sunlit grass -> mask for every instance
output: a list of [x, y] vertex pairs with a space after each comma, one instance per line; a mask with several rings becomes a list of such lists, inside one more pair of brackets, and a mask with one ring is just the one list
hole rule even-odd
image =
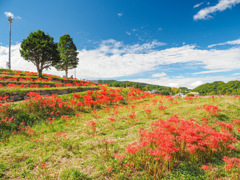
[[[130, 143], [139, 139], [139, 128], [149, 129], [151, 123], [159, 119], [167, 119], [174, 114], [178, 114], [183, 119], [187, 120], [193, 118], [196, 122], [201, 123], [203, 118], [207, 116], [208, 126], [220, 121], [227, 123], [233, 123], [233, 119], [239, 118], [240, 103], [238, 99], [233, 97], [217, 97], [214, 101], [210, 98], [197, 98], [190, 101], [183, 99], [176, 99], [169, 101], [167, 97], [157, 96], [152, 98], [132, 101], [127, 105], [110, 106], [110, 109], [106, 106], [96, 109], [96, 114], [92, 113], [92, 109], [90, 108], [83, 111], [75, 111], [66, 122], [62, 121], [61, 117], [56, 117], [54, 123], [50, 124], [46, 123], [47, 118], [34, 124], [31, 127], [35, 132], [44, 131], [44, 133], [37, 133], [33, 135], [18, 133], [10, 136], [8, 140], [0, 143], [0, 178], [5, 179], [97, 179], [154, 179], [153, 176], [143, 169], [142, 171], [136, 168], [132, 168], [125, 166], [129, 159], [116, 159], [115, 154], [123, 155], [127, 157], [126, 148]], [[225, 164], [221, 159], [216, 158], [210, 163], [216, 170], [208, 173], [202, 170], [200, 164], [190, 164], [183, 159], [173, 171], [164, 174], [163, 178], [168, 179], [194, 179], [223, 178], [231, 177], [231, 174], [223, 168]], [[217, 106], [221, 109], [218, 116], [211, 116], [202, 108], [205, 104]], [[95, 128], [97, 128], [93, 134], [89, 121], [96, 122]], [[157, 108], [161, 105], [166, 106], [164, 113]], [[68, 100], [73, 96], [64, 94], [63, 99]], [[144, 111], [151, 108], [151, 117]], [[129, 117], [134, 111], [136, 115], [135, 119]], [[234, 135], [239, 136], [238, 132], [235, 130]], [[108, 119], [115, 118], [114, 122]], [[235, 147], [240, 148], [239, 143]], [[80, 117], [74, 115], [79, 113]], [[236, 156], [237, 158], [238, 153], [234, 152]], [[153, 102], [154, 98], [157, 102]]]

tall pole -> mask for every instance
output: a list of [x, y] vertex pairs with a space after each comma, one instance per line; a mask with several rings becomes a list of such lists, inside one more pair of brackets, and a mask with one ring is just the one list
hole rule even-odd
[[9, 29], [9, 63], [8, 66], [9, 64], [9, 69], [11, 69], [11, 24], [13, 20], [13, 19], [10, 15], [8, 18], [9, 23], [8, 21], [9, 26], [10, 24]]

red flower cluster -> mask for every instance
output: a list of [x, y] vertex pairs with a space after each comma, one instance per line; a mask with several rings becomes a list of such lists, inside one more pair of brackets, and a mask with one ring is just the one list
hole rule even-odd
[[162, 106], [162, 105], [158, 107], [159, 111], [163, 111], [168, 108], [166, 106]]
[[216, 123], [221, 126], [223, 131], [232, 131], [233, 129], [233, 125], [229, 123], [219, 122]]
[[203, 107], [210, 115], [214, 115], [217, 116], [219, 112], [220, 111], [222, 110], [217, 107], [219, 106], [207, 105], [203, 105]]
[[61, 136], [65, 137], [67, 132], [68, 131], [64, 131], [62, 132], [56, 132], [56, 136]]
[[239, 159], [235, 157], [229, 158], [231, 157], [224, 156], [223, 159], [224, 162], [226, 163], [225, 168], [226, 169], [228, 170], [233, 168], [236, 167], [240, 167], [240, 159]]
[[[238, 142], [238, 139], [234, 138], [231, 133], [225, 132], [222, 133], [209, 126], [202, 126], [194, 122], [194, 121], [179, 119], [177, 115], [175, 115], [166, 120], [160, 119], [151, 124], [152, 131], [140, 129], [140, 135], [141, 137], [139, 142], [135, 142], [127, 146], [126, 149], [127, 153], [137, 156], [136, 159], [141, 159], [140, 161], [146, 163], [150, 165], [153, 159], [158, 160], [160, 164], [166, 162], [166, 161], [170, 163], [174, 160], [179, 159], [193, 160], [194, 159], [199, 161], [202, 160], [210, 160], [213, 158], [213, 154], [220, 155], [226, 151], [238, 150], [231, 144]], [[140, 163], [139, 161], [134, 163]]]

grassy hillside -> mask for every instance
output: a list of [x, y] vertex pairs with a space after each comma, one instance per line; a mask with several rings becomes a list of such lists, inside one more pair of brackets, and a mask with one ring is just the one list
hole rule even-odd
[[[191, 90], [185, 87], [175, 88], [175, 90], [174, 90], [170, 87], [155, 85], [151, 84], [143, 83], [129, 81], [125, 81], [107, 80], [98, 80], [98, 83], [106, 83], [110, 86], [117, 87], [131, 87], [138, 88], [142, 90], [147, 91], [158, 90], [160, 94], [165, 95], [175, 94], [181, 91], [182, 93], [186, 93], [191, 91]], [[177, 92], [175, 91], [177, 88]]]
[[[84, 94], [96, 98], [96, 92], [86, 92], [80, 96], [76, 94], [58, 96], [61, 100], [70, 104], [64, 104], [68, 110], [56, 107], [51, 115], [45, 111], [42, 104], [34, 101], [14, 105], [11, 111], [22, 111], [21, 120], [27, 119], [17, 129], [12, 132], [9, 138], [2, 139], [0, 146], [0, 178], [5, 179], [130, 179], [216, 179], [240, 179], [239, 169], [240, 163], [238, 157], [240, 153], [234, 148], [240, 148], [239, 139], [239, 123], [240, 107], [239, 98], [235, 96], [227, 96], [207, 98], [202, 97], [181, 99], [164, 96], [157, 96], [141, 95], [140, 91], [132, 91], [123, 89], [118, 92], [124, 97], [121, 101], [88, 106], [77, 107], [75, 101], [81, 100]], [[109, 96], [114, 97], [111, 93], [119, 94], [115, 90], [107, 89]], [[30, 119], [34, 120], [36, 113], [40, 119], [31, 123]], [[141, 127], [146, 130], [138, 131]], [[60, 111], [56, 116], [55, 111]], [[163, 119], [166, 121], [157, 121]], [[174, 149], [176, 147], [181, 149]]]

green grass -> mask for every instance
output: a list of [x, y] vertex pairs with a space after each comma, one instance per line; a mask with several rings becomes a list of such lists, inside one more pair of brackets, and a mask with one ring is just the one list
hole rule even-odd
[[[127, 109], [125, 105], [117, 109], [119, 112], [115, 121], [110, 125], [108, 118], [112, 117], [115, 110], [112, 106], [110, 111], [105, 113], [104, 109], [96, 110], [100, 118], [94, 118], [92, 114], [87, 112], [78, 112], [82, 117], [76, 117], [72, 115], [65, 125], [60, 118], [55, 120], [58, 121], [51, 126], [46, 124], [44, 119], [30, 126], [37, 132], [44, 128], [44, 134], [40, 134], [32, 136], [21, 134], [12, 135], [7, 141], [0, 143], [0, 178], [5, 179], [94, 179], [155, 179], [144, 171], [136, 170], [135, 171], [129, 168], [122, 168], [119, 160], [114, 158], [114, 153], [126, 154], [125, 148], [129, 144], [139, 138], [138, 132], [139, 128], [148, 128], [151, 123], [158, 119], [166, 119], [176, 113], [180, 115], [185, 119], [195, 118], [196, 122], [200, 122], [203, 117], [207, 117], [204, 109], [196, 109], [197, 106], [201, 107], [205, 104], [217, 105], [222, 110], [219, 116], [208, 117], [209, 121], [209, 125], [219, 121], [230, 123], [240, 115], [240, 104], [238, 99], [231, 97], [217, 97], [214, 102], [211, 98], [202, 98], [194, 99], [192, 103], [182, 99], [174, 99], [173, 102], [178, 101], [178, 103], [173, 105], [169, 101], [163, 100], [163, 105], [169, 107], [165, 110], [165, 114], [160, 114], [157, 108], [160, 104], [152, 105], [152, 98], [134, 102], [137, 107], [133, 110], [130, 104]], [[190, 164], [182, 160], [172, 172], [166, 173], [164, 179], [183, 179], [194, 180], [209, 179], [210, 176], [200, 168], [200, 164]], [[221, 159], [216, 158], [211, 164], [218, 170], [211, 172], [213, 177], [226, 179], [229, 174], [225, 174], [224, 163]], [[131, 122], [128, 118], [124, 120], [123, 116], [127, 117], [134, 110], [137, 116], [138, 122]], [[96, 122], [96, 134], [94, 137], [88, 123], [91, 119]], [[112, 140], [113, 143], [108, 144], [107, 151], [102, 139]], [[148, 118], [144, 110], [148, 108], [152, 110], [151, 118]], [[67, 130], [66, 137], [56, 136], [56, 132], [62, 132]], [[72, 98], [72, 94], [60, 96], [66, 101]], [[112, 171], [106, 171], [107, 167], [111, 167]], [[162, 97], [154, 97], [159, 101]], [[149, 104], [145, 109], [144, 104]], [[41, 168], [44, 163], [46, 166]], [[240, 147], [238, 143], [236, 147]]]
[[84, 89], [99, 88], [96, 86], [80, 86], [76, 87], [57, 87], [41, 88], [7, 88], [9, 87], [0, 88], [0, 96], [8, 95], [9, 97], [9, 94], [14, 95], [14, 94], [19, 95], [25, 95], [30, 92], [39, 92], [43, 91], [58, 90], [67, 90], [69, 91], [74, 90], [80, 88], [84, 90]]

